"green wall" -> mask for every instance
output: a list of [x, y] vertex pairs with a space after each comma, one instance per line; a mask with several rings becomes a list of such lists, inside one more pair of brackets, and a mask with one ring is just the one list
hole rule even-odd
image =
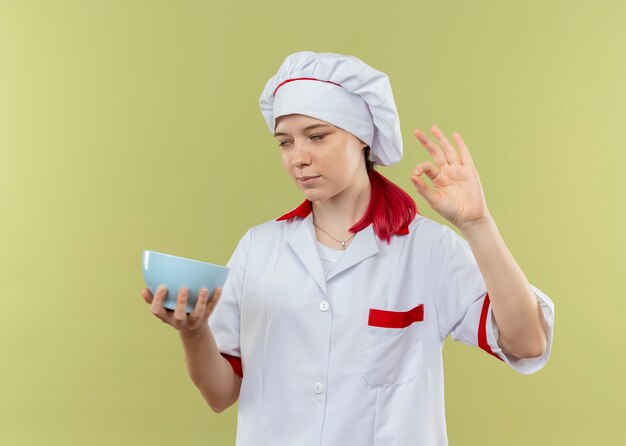
[[459, 130], [474, 156], [491, 210], [508, 245], [532, 283], [552, 297], [556, 304], [556, 331], [552, 360], [538, 375], [521, 376], [479, 350], [449, 341], [445, 350], [448, 432], [452, 445], [623, 445], [625, 403], [626, 283], [624, 171], [626, 3], [619, 1], [407, 1], [403, 2], [183, 1], [0, 1], [0, 275], [3, 305], [0, 314], [0, 445], [233, 445], [237, 408], [213, 415], [188, 378], [177, 333], [154, 318], [138, 292], [142, 289], [141, 250], [147, 248], [224, 264], [246, 228], [282, 214], [301, 201], [301, 195], [282, 170], [276, 146], [257, 107], [259, 95], [286, 55], [302, 49], [353, 54], [389, 75], [400, 114], [405, 146], [404, 161], [381, 171], [414, 195], [422, 214], [440, 221], [407, 179], [414, 163], [430, 158], [411, 132], [437, 124], [448, 134]]

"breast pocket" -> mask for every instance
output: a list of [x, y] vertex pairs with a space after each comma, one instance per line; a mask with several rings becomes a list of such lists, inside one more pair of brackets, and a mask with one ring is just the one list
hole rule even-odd
[[364, 347], [362, 375], [369, 385], [375, 387], [388, 386], [400, 384], [410, 381], [420, 372], [423, 362], [423, 348], [422, 344], [424, 311], [423, 303], [408, 311], [393, 311], [370, 308], [369, 313], [367, 332]]

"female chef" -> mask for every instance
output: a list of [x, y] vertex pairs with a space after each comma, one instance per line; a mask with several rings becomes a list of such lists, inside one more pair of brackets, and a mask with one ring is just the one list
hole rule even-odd
[[265, 87], [260, 99], [261, 111], [277, 143], [285, 169], [305, 197], [303, 204], [278, 218], [249, 229], [241, 239], [228, 264], [231, 270], [227, 283], [210, 298], [204, 288], [193, 312], [186, 315], [187, 289], [179, 289], [177, 310], [168, 312], [162, 305], [167, 290], [160, 286], [154, 298], [146, 288], [141, 292], [156, 316], [179, 331], [191, 379], [214, 411], [221, 411], [238, 401], [237, 445], [317, 445], [447, 445], [444, 405], [442, 347], [447, 336], [482, 349], [521, 373], [534, 373], [547, 363], [552, 343], [554, 307], [548, 296], [530, 284], [505, 245], [486, 204], [479, 178], [466, 144], [458, 133], [453, 134], [454, 146], [436, 126], [431, 129], [438, 143], [430, 141], [419, 129], [413, 133], [434, 159], [417, 164], [411, 175], [412, 183], [432, 208], [458, 229], [463, 238], [450, 228], [420, 215], [411, 197], [375, 170], [374, 165], [392, 165], [402, 158], [402, 141], [397, 110], [387, 76], [353, 56], [303, 51], [289, 55]]

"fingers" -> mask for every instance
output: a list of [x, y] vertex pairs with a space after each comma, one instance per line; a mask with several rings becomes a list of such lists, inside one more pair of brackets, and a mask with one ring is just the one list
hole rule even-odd
[[441, 130], [436, 126], [432, 126], [431, 130], [440, 143], [446, 158], [449, 164], [460, 164], [460, 160], [456, 150], [452, 145], [447, 139]]
[[206, 310], [209, 316], [210, 316], [217, 305], [221, 297], [223, 289], [221, 288], [216, 288], [216, 289], [211, 299], [208, 303], [207, 306], [207, 310]]
[[[152, 313], [164, 322], [172, 326], [180, 331], [195, 330], [207, 321], [218, 302], [222, 292], [222, 288], [217, 288], [209, 301], [209, 292], [207, 288], [201, 288], [198, 299], [192, 312], [187, 315], [187, 307], [189, 296], [189, 289], [185, 287], [181, 287], [178, 294], [175, 308], [173, 312], [166, 309], [163, 305], [168, 289], [164, 286], [160, 286], [151, 302]], [[149, 289], [144, 289], [141, 293], [147, 301], [151, 294]]]
[[186, 313], [189, 290], [185, 287], [181, 287], [177, 297], [177, 301], [173, 316], [173, 321], [176, 328], [183, 328], [185, 324], [187, 317], [187, 311]]
[[159, 286], [153, 299], [151, 305], [151, 310], [153, 314], [164, 322], [167, 322], [168, 318], [165, 308], [163, 307], [163, 303], [167, 293], [167, 288], [164, 286]]
[[446, 158], [442, 150], [435, 144], [427, 138], [425, 134], [418, 129], [414, 129], [414, 133], [418, 139], [431, 155], [438, 166], [441, 166], [448, 163]]
[[199, 325], [207, 322], [209, 317], [212, 313], [220, 298], [222, 290], [220, 287], [216, 289], [211, 297], [209, 297], [209, 290], [206, 288], [201, 288], [197, 302], [195, 307], [188, 317], [190, 321], [189, 328], [197, 328]]
[[453, 136], [459, 149], [461, 156], [461, 161], [463, 165], [467, 165], [474, 166], [473, 160], [467, 147], [464, 141], [461, 136], [458, 132], [453, 132]]
[[415, 167], [410, 178], [417, 190], [433, 208], [437, 209], [437, 201], [439, 198], [438, 193], [430, 187], [428, 185], [420, 176], [425, 172], [431, 181], [437, 177], [439, 173], [439, 169], [429, 161], [424, 161]]
[[201, 288], [197, 302], [192, 312], [189, 316], [190, 320], [195, 321], [201, 320], [205, 314], [206, 306], [207, 308], [207, 303], [209, 298], [208, 293], [208, 288]]
[[151, 292], [148, 288], [143, 288], [140, 293], [144, 299], [148, 304], [151, 304], [154, 298]]
[[466, 145], [458, 132], [453, 132], [453, 137], [459, 149], [460, 157], [455, 148], [448, 140], [441, 130], [436, 126], [432, 126], [431, 129], [432, 132], [438, 140], [442, 148], [440, 148], [428, 139], [425, 134], [418, 129], [414, 129], [414, 133], [418, 139], [424, 146], [431, 155], [439, 167], [445, 164], [452, 164], [473, 165], [473, 161]]
[[428, 161], [424, 161], [416, 166], [413, 171], [413, 175], [419, 176], [424, 172], [432, 181], [436, 178], [439, 173], [439, 169], [430, 162]]
[[419, 193], [420, 193], [433, 209], [438, 209], [438, 201], [439, 197], [438, 193], [428, 186], [424, 180], [417, 175], [413, 174], [410, 178]]

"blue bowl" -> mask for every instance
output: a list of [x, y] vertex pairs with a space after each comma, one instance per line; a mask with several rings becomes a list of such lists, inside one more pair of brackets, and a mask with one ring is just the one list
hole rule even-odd
[[160, 284], [166, 286], [167, 290], [166, 298], [163, 304], [165, 308], [175, 310], [178, 293], [180, 288], [185, 286], [189, 290], [187, 306], [187, 313], [191, 313], [195, 307], [201, 288], [207, 288], [211, 297], [215, 289], [223, 287], [229, 274], [230, 268], [200, 261], [148, 250], [143, 250], [143, 270], [144, 280], [154, 296]]

